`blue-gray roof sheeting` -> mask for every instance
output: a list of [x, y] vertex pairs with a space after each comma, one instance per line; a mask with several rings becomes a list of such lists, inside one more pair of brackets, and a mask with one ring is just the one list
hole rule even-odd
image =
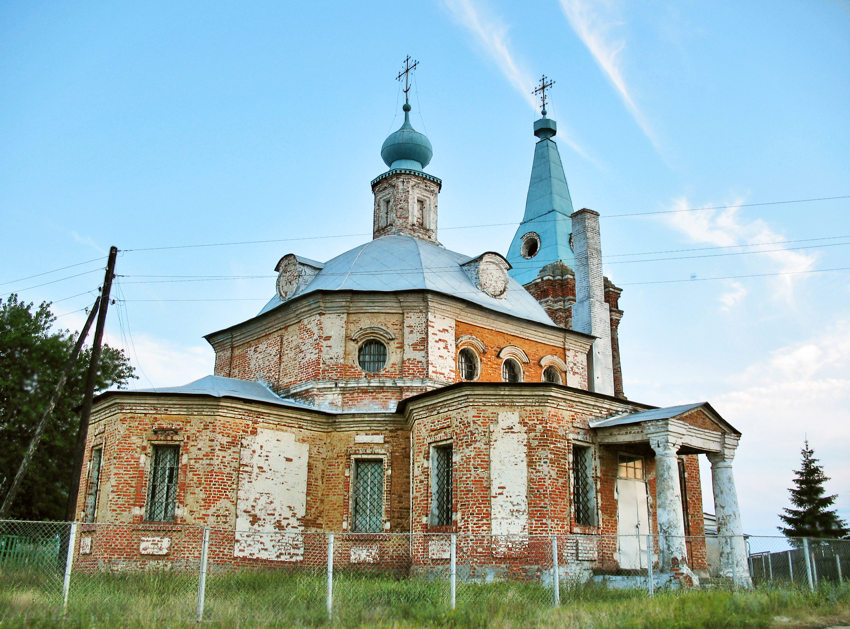
[[590, 420], [591, 427], [595, 429], [639, 423], [647, 421], [669, 419], [676, 417], [706, 404], [706, 402], [698, 403], [646, 410], [637, 413], [625, 414], [597, 420]]
[[[308, 285], [287, 299], [320, 291], [332, 291], [393, 292], [413, 290], [428, 290], [456, 297], [498, 312], [549, 325], [555, 325], [542, 307], [520, 284], [510, 278], [507, 292], [504, 298], [493, 298], [477, 288], [460, 265], [472, 259], [470, 256], [450, 251], [439, 245], [407, 235], [396, 234], [375, 239], [348, 251], [325, 263], [324, 267]], [[284, 303], [276, 294], [258, 314], [266, 313]]]
[[311, 406], [292, 400], [285, 399], [277, 395], [261, 382], [210, 375], [182, 386], [144, 389], [129, 391], [131, 393], [145, 393], [195, 395], [204, 395], [221, 398], [226, 397], [269, 403], [281, 406], [302, 408], [314, 410]]

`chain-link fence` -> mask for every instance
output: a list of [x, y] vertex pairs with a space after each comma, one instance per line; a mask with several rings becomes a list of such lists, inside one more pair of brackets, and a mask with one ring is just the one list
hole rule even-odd
[[824, 540], [765, 537], [720, 538], [715, 536], [674, 538], [656, 536], [339, 533], [296, 531], [236, 531], [179, 525], [138, 523], [133, 525], [0, 521], [0, 621], [66, 615], [93, 623], [121, 617], [156, 625], [205, 620], [229, 626], [251, 620], [260, 624], [284, 621], [290, 625], [320, 625], [331, 619], [347, 624], [379, 623], [395, 616], [430, 618], [452, 608], [486, 613], [496, 600], [521, 611], [562, 604], [593, 590], [628, 589], [649, 597], [659, 590], [683, 590], [689, 585], [761, 586], [765, 584], [815, 589], [825, 581], [842, 582], [850, 572], [850, 540]]

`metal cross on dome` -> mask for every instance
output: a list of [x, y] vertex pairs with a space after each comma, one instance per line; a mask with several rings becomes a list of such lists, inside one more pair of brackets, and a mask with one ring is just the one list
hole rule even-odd
[[541, 103], [541, 114], [545, 117], [547, 113], [546, 110], [546, 90], [552, 87], [555, 82], [551, 79], [547, 81], [545, 74], [541, 76], [540, 85], [533, 90], [531, 94], [540, 95]]
[[404, 61], [405, 65], [405, 69], [398, 74], [396, 77], [400, 82], [403, 76], [405, 83], [405, 87], [403, 91], [405, 95], [405, 102], [408, 103], [408, 93], [410, 89], [409, 81], [409, 77], [412, 72], [418, 65], [418, 60], [412, 60], [408, 54]]

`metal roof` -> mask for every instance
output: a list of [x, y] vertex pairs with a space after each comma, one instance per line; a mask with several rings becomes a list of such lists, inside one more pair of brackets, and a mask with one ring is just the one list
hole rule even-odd
[[589, 421], [592, 428], [602, 428], [639, 423], [647, 421], [669, 419], [676, 417], [689, 411], [707, 404], [706, 402], [652, 409], [635, 413], [618, 415], [613, 417]]
[[[306, 287], [292, 294], [287, 300], [318, 291], [331, 291], [394, 292], [412, 290], [428, 290], [456, 297], [498, 312], [549, 325], [555, 325], [540, 304], [518, 283], [510, 277], [507, 293], [501, 298], [495, 298], [478, 289], [460, 265], [473, 259], [469, 256], [448, 250], [441, 246], [409, 235], [395, 234], [375, 239], [348, 251], [330, 260]], [[258, 314], [266, 313], [284, 303], [276, 294]]]
[[[526, 284], [534, 279], [545, 265], [560, 260], [574, 267], [574, 255], [569, 243], [572, 225], [570, 216], [574, 211], [563, 167], [556, 143], [546, 136], [535, 144], [534, 158], [523, 220], [517, 230], [506, 256], [513, 268], [509, 274], [521, 284]], [[540, 251], [531, 259], [524, 258], [521, 254], [522, 237], [529, 232], [536, 232], [540, 238]], [[536, 121], [552, 123], [551, 129], [554, 133], [554, 122], [546, 119]]]
[[174, 387], [168, 387], [134, 390], [128, 392], [136, 393], [178, 394], [185, 395], [204, 395], [221, 398], [228, 397], [274, 404], [280, 406], [304, 408], [314, 410], [311, 406], [298, 402], [280, 397], [270, 390], [264, 383], [257, 381], [249, 381], [219, 376], [209, 375], [185, 385]]

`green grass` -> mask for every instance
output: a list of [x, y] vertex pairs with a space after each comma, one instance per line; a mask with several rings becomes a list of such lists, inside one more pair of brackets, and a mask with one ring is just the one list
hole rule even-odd
[[[242, 571], [208, 576], [204, 624], [213, 627], [445, 627], [527, 627], [604, 628], [820, 627], [850, 622], [850, 583], [840, 586], [825, 584], [815, 592], [795, 587], [762, 587], [748, 591], [721, 590], [663, 591], [651, 598], [643, 590], [611, 590], [591, 585], [561, 588], [561, 607], [552, 607], [552, 591], [533, 583], [458, 583], [456, 610], [448, 609], [448, 584], [444, 581], [339, 572], [334, 577], [334, 618], [329, 624], [326, 613], [326, 583], [324, 575], [276, 571]], [[67, 614], [62, 618], [61, 575], [5, 570], [0, 574], [0, 627], [87, 627], [116, 625], [134, 627], [196, 627], [197, 575], [167, 572], [104, 574], [74, 574]]]

